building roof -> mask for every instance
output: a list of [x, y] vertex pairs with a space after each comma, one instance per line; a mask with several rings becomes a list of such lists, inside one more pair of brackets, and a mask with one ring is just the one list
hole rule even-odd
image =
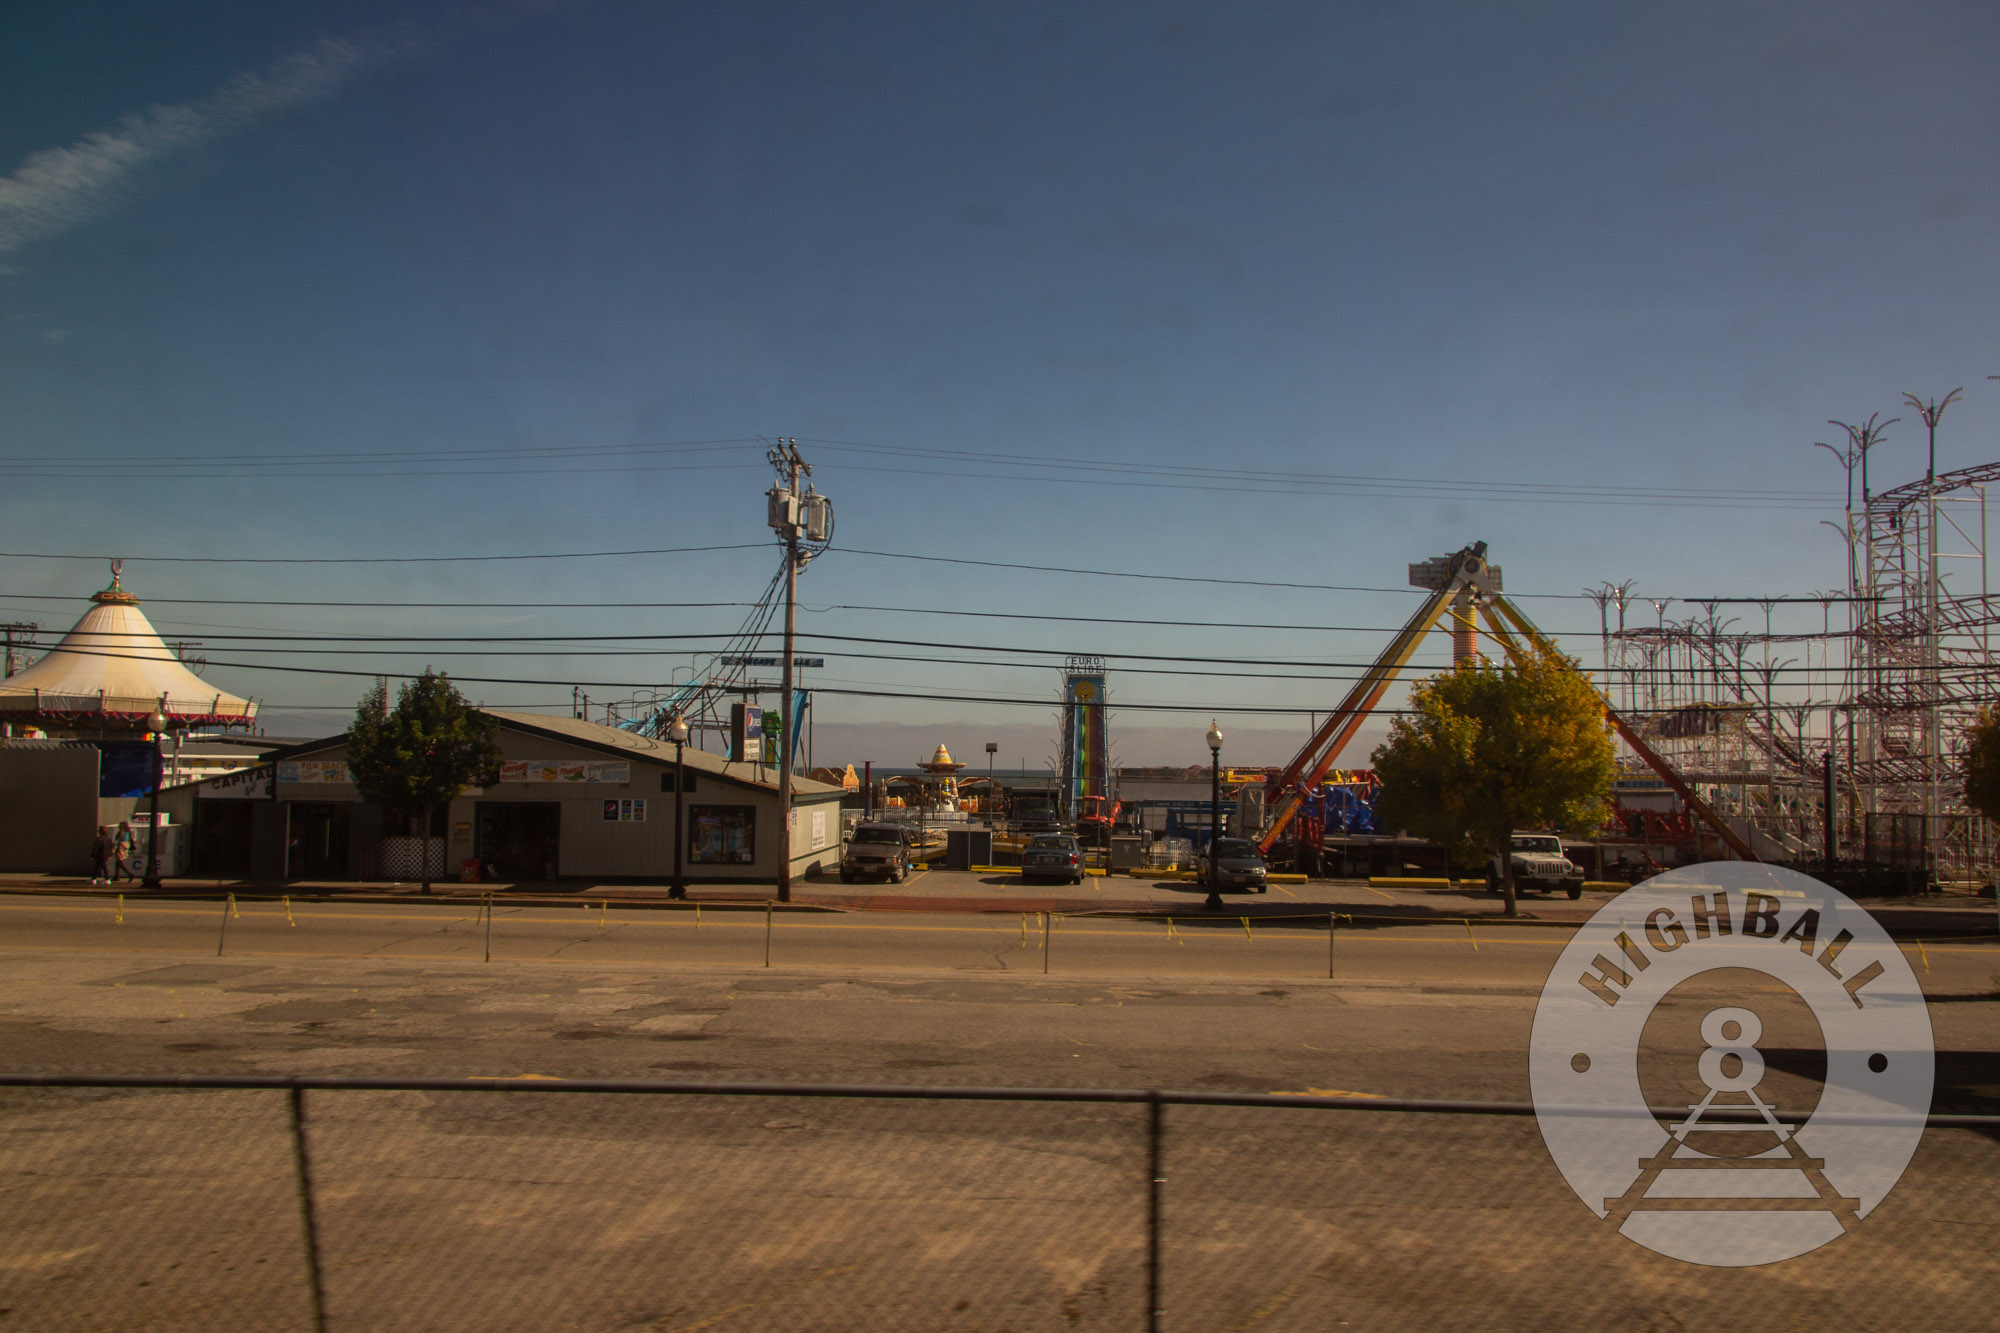
[[[616, 755], [635, 755], [658, 763], [674, 762], [674, 744], [582, 719], [486, 708], [477, 710], [512, 730], [536, 734]], [[754, 763], [737, 761], [689, 747], [684, 752], [685, 768], [749, 786], [775, 791], [777, 784], [771, 770]], [[283, 761], [344, 743], [345, 734], [276, 749], [265, 756], [266, 761]], [[843, 788], [801, 776], [793, 776], [793, 792], [800, 797], [841, 796]]]
[[[583, 719], [482, 708], [483, 713], [516, 729], [537, 732], [575, 743], [618, 753], [639, 754], [659, 762], [673, 762], [673, 743]], [[750, 785], [776, 789], [774, 772], [758, 764], [733, 760], [689, 747], [684, 752], [685, 766], [691, 771], [704, 772]], [[795, 775], [792, 784], [795, 795], [842, 794], [842, 787]]]
[[178, 726], [247, 724], [256, 716], [257, 704], [210, 686], [179, 662], [140, 609], [139, 600], [120, 586], [116, 561], [111, 586], [92, 596], [93, 605], [55, 647], [37, 662], [0, 682], [0, 715], [11, 721], [33, 721], [61, 728], [110, 722], [127, 730], [142, 725], [158, 707]]

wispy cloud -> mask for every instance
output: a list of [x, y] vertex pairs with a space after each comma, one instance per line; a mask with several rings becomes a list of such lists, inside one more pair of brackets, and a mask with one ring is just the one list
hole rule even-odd
[[140, 173], [150, 166], [242, 129], [279, 110], [324, 98], [357, 72], [396, 54], [402, 44], [383, 40], [327, 37], [258, 71], [239, 75], [205, 98], [175, 105], [153, 106], [121, 118], [114, 127], [93, 132], [72, 144], [31, 153], [13, 174], [0, 179], [0, 258], [112, 210], [129, 195]]

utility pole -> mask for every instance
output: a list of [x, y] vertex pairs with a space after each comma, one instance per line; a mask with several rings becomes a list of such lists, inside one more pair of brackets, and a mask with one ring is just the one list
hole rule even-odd
[[4, 632], [5, 639], [4, 660], [4, 677], [11, 677], [16, 671], [16, 635], [33, 636], [38, 630], [38, 624], [27, 622], [11, 622], [0, 626], [0, 632]]
[[768, 524], [778, 533], [785, 548], [785, 611], [782, 665], [778, 777], [780, 863], [777, 872], [777, 901], [791, 901], [791, 869], [793, 857], [793, 763], [797, 577], [810, 559], [824, 551], [833, 531], [831, 503], [810, 489], [811, 469], [798, 452], [796, 438], [782, 438], [774, 442], [766, 457], [778, 474], [778, 482], [768, 493]]

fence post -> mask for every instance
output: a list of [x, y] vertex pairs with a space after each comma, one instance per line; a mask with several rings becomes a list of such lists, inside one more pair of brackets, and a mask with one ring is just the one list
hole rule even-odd
[[485, 895], [484, 909], [485, 913], [484, 950], [484, 961], [490, 963], [491, 959], [492, 909], [492, 896], [490, 891]]
[[766, 910], [766, 932], [764, 965], [767, 969], [770, 965], [771, 953], [772, 903], [767, 899]]
[[1148, 1092], [1148, 1185], [1147, 1189], [1146, 1314], [1145, 1328], [1151, 1333], [1157, 1333], [1159, 1316], [1161, 1189], [1164, 1182], [1161, 1172], [1163, 1103], [1159, 1091]]
[[1328, 934], [1329, 938], [1328, 959], [1328, 980], [1334, 979], [1335, 971], [1335, 937], [1336, 913], [1330, 911], [1328, 915]]
[[303, 1130], [302, 1090], [295, 1087], [288, 1090], [288, 1098], [298, 1193], [307, 1270], [311, 1325], [315, 1333], [324, 1333], [325, 1325], [315, 1211], [309, 1161]]
[[224, 900], [221, 922], [218, 934], [218, 942], [216, 954], [219, 957], [223, 956], [230, 907], [233, 906], [233, 894]]
[[1042, 914], [1043, 934], [1043, 974], [1049, 974], [1050, 926], [1052, 912], [1046, 912]]

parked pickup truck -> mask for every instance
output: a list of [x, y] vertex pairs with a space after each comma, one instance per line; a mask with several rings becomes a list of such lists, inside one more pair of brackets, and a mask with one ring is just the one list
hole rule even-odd
[[[1559, 837], [1553, 834], [1514, 833], [1511, 837], [1509, 854], [1517, 893], [1564, 891], [1572, 901], [1583, 896], [1584, 871], [1565, 856]], [[1485, 874], [1486, 892], [1493, 894], [1501, 894], [1504, 871], [1499, 857], [1495, 855], [1490, 861]]]
[[878, 878], [898, 884], [908, 877], [916, 831], [894, 823], [863, 823], [854, 827], [842, 856], [839, 873], [842, 883], [851, 883], [858, 878]]

